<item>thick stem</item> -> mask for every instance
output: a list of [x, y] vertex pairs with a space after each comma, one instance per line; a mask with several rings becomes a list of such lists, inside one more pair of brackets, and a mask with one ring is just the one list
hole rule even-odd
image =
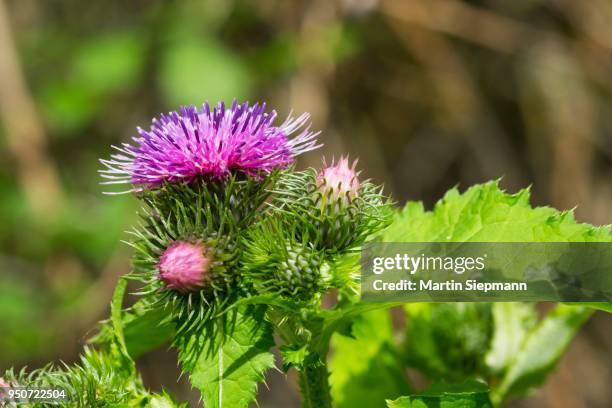
[[329, 373], [326, 364], [318, 360], [316, 363], [306, 364], [299, 373], [299, 380], [302, 397], [302, 408], [331, 408], [332, 406], [329, 382]]

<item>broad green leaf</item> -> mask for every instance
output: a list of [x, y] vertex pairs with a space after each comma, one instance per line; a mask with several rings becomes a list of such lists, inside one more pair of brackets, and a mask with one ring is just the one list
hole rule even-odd
[[[383, 234], [383, 240], [390, 242], [436, 242], [612, 242], [609, 226], [599, 227], [577, 223], [571, 212], [561, 212], [549, 207], [532, 208], [529, 203], [529, 190], [522, 190], [515, 194], [507, 194], [500, 189], [496, 181], [474, 186], [461, 194], [456, 188], [451, 190], [435, 206], [432, 211], [425, 211], [422, 203], [408, 203], [404, 209], [396, 215], [395, 221]], [[506, 361], [509, 355], [496, 354], [497, 361], [492, 364], [498, 368], [502, 364], [510, 368], [500, 389], [496, 391], [496, 399], [500, 400], [507, 395], [538, 384], [553, 367], [579, 326], [590, 314], [586, 309], [579, 307], [560, 307], [557, 312], [544, 320], [521, 342], [521, 333], [514, 333], [513, 347], [517, 346], [516, 342], [522, 343], [520, 350], [510, 362]], [[422, 350], [422, 357], [429, 356], [428, 360], [420, 359], [432, 372], [444, 370], [451, 359], [436, 356], [440, 349], [435, 341], [422, 341], [418, 347]], [[422, 334], [434, 329], [424, 322], [419, 336], [427, 338], [433, 338]], [[499, 352], [499, 344], [493, 343], [493, 352]], [[445, 306], [422, 306], [433, 309]], [[536, 350], [540, 345], [544, 351]]]
[[509, 364], [509, 368], [500, 385], [493, 392], [493, 399], [497, 404], [509, 396], [523, 393], [536, 386], [540, 385], [554, 368], [579, 328], [586, 321], [593, 311], [589, 308], [577, 306], [567, 306], [559, 304], [531, 331], [521, 347]]
[[336, 407], [371, 407], [382, 406], [386, 398], [393, 398], [411, 392], [404, 377], [402, 365], [393, 341], [393, 331], [389, 310], [375, 310], [362, 314], [354, 319], [351, 330], [352, 338], [336, 333], [332, 339], [333, 354], [329, 364], [331, 372], [330, 380], [334, 402]]
[[487, 353], [485, 360], [488, 367], [493, 373], [499, 373], [505, 371], [510, 365], [522, 346], [529, 331], [537, 323], [537, 316], [533, 303], [500, 302], [492, 304], [493, 320], [493, 324], [494, 330], [490, 348]]
[[[160, 347], [165, 343], [169, 343], [174, 332], [174, 325], [168, 319], [168, 312], [160, 308], [149, 308], [139, 301], [131, 307], [123, 312], [122, 317], [123, 333], [127, 350], [132, 359], [136, 359], [142, 355], [150, 351]], [[111, 326], [107, 324], [103, 324], [99, 334], [92, 338], [89, 342], [101, 344], [108, 343], [112, 338], [113, 331]]]
[[431, 211], [425, 211], [422, 202], [410, 202], [397, 214], [393, 223], [383, 234], [383, 240], [387, 242], [573, 242], [612, 242], [612, 236], [609, 226], [597, 227], [576, 222], [571, 211], [561, 212], [549, 207], [532, 208], [529, 203], [529, 192], [526, 188], [515, 194], [507, 194], [500, 189], [497, 182], [490, 182], [480, 185], [476, 185], [461, 193], [456, 189], [449, 190]]
[[406, 361], [409, 365], [419, 369], [429, 376], [434, 379], [445, 379], [451, 381], [459, 381], [467, 377], [480, 375], [484, 370], [484, 352], [489, 346], [492, 330], [492, 324], [491, 305], [486, 303], [413, 303], [405, 305], [407, 319], [406, 336], [404, 348], [404, 354]]
[[230, 323], [214, 329], [209, 325], [201, 333], [193, 334], [183, 342], [178, 354], [184, 367], [190, 372], [190, 379], [193, 386], [201, 391], [203, 401], [207, 408], [237, 408], [246, 407], [255, 399], [258, 383], [263, 380], [265, 371], [274, 367], [274, 358], [269, 350], [274, 344], [271, 328], [264, 318], [264, 309], [248, 308], [229, 312], [227, 316]]
[[439, 408], [491, 408], [492, 406], [489, 396], [489, 392], [488, 388], [485, 384], [473, 380], [458, 384], [436, 383], [424, 392], [408, 396], [404, 396], [394, 400], [387, 400], [387, 408], [428, 408], [432, 407]]
[[171, 340], [174, 330], [174, 325], [168, 319], [168, 312], [162, 309], [141, 309], [138, 303], [124, 316], [124, 333], [126, 346], [131, 356], [135, 359], [145, 353], [160, 347]]

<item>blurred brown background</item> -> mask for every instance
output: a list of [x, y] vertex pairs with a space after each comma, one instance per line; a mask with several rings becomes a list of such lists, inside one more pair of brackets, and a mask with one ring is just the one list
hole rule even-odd
[[[0, 331], [0, 366], [38, 366], [50, 360], [73, 361], [98, 319], [104, 318], [116, 278], [129, 270], [129, 249], [119, 242], [135, 218], [136, 202], [130, 196], [104, 197], [98, 184], [98, 158], [110, 155], [109, 145], [125, 141], [160, 112], [178, 108], [181, 104], [233, 99], [269, 102], [283, 116], [291, 110], [311, 112], [315, 128], [323, 130], [324, 149], [304, 156], [300, 166], [319, 165], [322, 155], [359, 157], [364, 174], [383, 184], [396, 201], [423, 200], [429, 207], [449, 188], [503, 177], [502, 184], [509, 192], [532, 184], [533, 204], [575, 209], [578, 220], [599, 224], [610, 223], [612, 212], [612, 0], [516, 0], [460, 1], [456, 0], [156, 1], [0, 0]], [[599, 312], [585, 327], [549, 383], [534, 396], [511, 404], [517, 407], [612, 407], [612, 364], [611, 317]], [[198, 401], [184, 381], [177, 383], [177, 369], [172, 352], [159, 351], [148, 356], [140, 363], [149, 386], [159, 389], [162, 383], [181, 398]], [[288, 386], [281, 374], [271, 374], [269, 391], [262, 388], [261, 407], [297, 407], [298, 398], [292, 376]]]

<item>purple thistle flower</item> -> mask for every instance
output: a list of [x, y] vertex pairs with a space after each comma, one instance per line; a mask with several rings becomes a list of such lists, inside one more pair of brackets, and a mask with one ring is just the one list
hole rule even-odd
[[166, 249], [161, 257], [157, 267], [159, 272], [159, 278], [164, 282], [166, 289], [173, 289], [183, 293], [195, 291], [204, 286], [210, 271], [212, 260], [206, 253], [208, 249], [201, 243], [191, 243], [183, 241], [176, 241]]
[[[140, 191], [144, 188], [154, 188], [166, 182], [188, 182], [200, 176], [221, 179], [233, 171], [239, 171], [251, 175], [286, 167], [293, 163], [297, 155], [317, 148], [316, 138], [319, 132], [311, 132], [309, 126], [303, 129], [309, 118], [307, 112], [296, 118], [289, 117], [279, 126], [272, 125], [277, 115], [275, 111], [265, 112], [266, 104], [238, 104], [235, 100], [229, 109], [222, 101], [211, 111], [209, 103], [204, 103], [201, 110], [192, 105], [153, 119], [149, 132], [138, 127], [139, 137], [133, 138], [137, 145], [123, 143], [121, 147], [112, 146], [120, 153], [112, 155], [110, 160], [101, 160], [106, 169], [100, 171], [103, 177], [111, 180], [102, 184], [113, 184], [130, 183], [136, 186], [132, 191]], [[290, 140], [290, 135], [299, 131], [298, 135]]]

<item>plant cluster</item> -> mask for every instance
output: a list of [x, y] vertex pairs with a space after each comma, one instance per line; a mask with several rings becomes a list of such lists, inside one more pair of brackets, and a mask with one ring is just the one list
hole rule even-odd
[[[246, 407], [255, 399], [259, 382], [275, 364], [271, 348], [279, 346], [283, 370], [297, 369], [304, 407], [357, 406], [350, 396], [369, 382], [389, 394], [370, 393], [358, 406], [384, 405], [385, 398], [392, 407], [417, 406], [430, 400], [439, 403], [460, 395], [476, 407], [498, 403], [518, 389], [528, 389], [530, 384], [521, 371], [507, 381], [508, 362], [498, 355], [503, 350], [506, 311], [484, 304], [477, 306], [406, 307], [412, 332], [401, 349], [395, 345], [387, 314], [371, 315], [398, 305], [359, 303], [359, 248], [370, 239], [403, 240], [610, 240], [609, 230], [576, 224], [570, 216], [548, 209], [530, 209], [524, 192], [510, 197], [499, 190], [495, 182], [473, 188], [463, 195], [452, 190], [432, 213], [413, 203], [397, 214], [380, 187], [360, 177], [355, 164], [343, 157], [317, 169], [294, 170], [295, 156], [316, 148], [316, 133], [307, 128], [308, 114], [275, 125], [275, 112], [267, 112], [265, 105], [234, 104], [186, 108], [154, 119], [149, 131], [142, 130], [134, 145], [123, 144], [109, 160], [103, 160], [106, 183], [131, 185], [130, 191], [141, 201], [140, 224], [131, 231], [134, 252], [133, 270], [119, 281], [111, 305], [111, 314], [76, 365], [50, 366], [29, 373], [8, 371], [2, 378], [9, 386], [50, 386], [68, 390], [68, 406], [180, 406], [167, 393], [155, 394], [145, 389], [133, 363], [139, 356], [170, 341], [178, 351], [180, 363], [207, 407]], [[401, 364], [417, 367], [432, 378], [451, 381], [499, 379], [505, 388], [492, 395], [482, 382], [468, 382], [450, 387], [438, 385], [425, 394], [411, 394]], [[515, 324], [525, 332], [511, 347], [520, 349], [536, 327], [531, 313]], [[125, 309], [123, 305], [129, 281], [138, 287], [135, 304]], [[567, 330], [568, 340], [591, 311], [575, 308], [580, 311]], [[545, 375], [553, 366], [568, 341], [538, 369]], [[331, 341], [336, 347], [330, 380], [328, 353]], [[514, 217], [526, 216], [527, 222], [517, 226]], [[489, 348], [486, 362], [480, 355]]]

